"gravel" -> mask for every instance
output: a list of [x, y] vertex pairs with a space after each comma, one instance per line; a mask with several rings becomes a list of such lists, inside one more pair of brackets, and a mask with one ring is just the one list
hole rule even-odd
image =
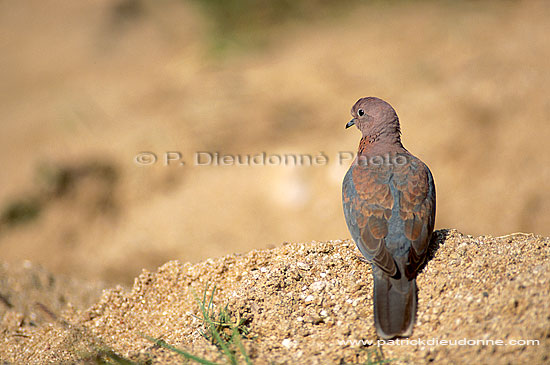
[[[217, 310], [226, 306], [234, 318], [244, 318], [250, 333], [242, 342], [253, 362], [258, 364], [277, 363], [339, 364], [365, 362], [369, 357], [390, 359], [394, 363], [486, 363], [497, 364], [520, 363], [541, 364], [550, 362], [550, 238], [520, 233], [500, 237], [464, 235], [455, 230], [439, 230], [430, 248], [430, 259], [418, 277], [418, 313], [413, 335], [409, 338], [378, 345], [372, 317], [372, 282], [370, 266], [358, 260], [359, 252], [351, 240], [335, 240], [323, 242], [287, 243], [270, 250], [254, 250], [245, 255], [232, 255], [193, 264], [170, 261], [153, 273], [145, 271], [136, 279], [131, 291], [120, 287], [104, 291], [99, 300], [90, 307], [69, 302], [55, 314], [45, 316], [37, 323], [30, 322], [22, 304], [9, 307], [0, 300], [1, 316], [0, 360], [10, 363], [86, 362], [93, 360], [99, 350], [108, 348], [133, 361], [150, 361], [154, 363], [182, 363], [182, 357], [158, 346], [143, 336], [152, 336], [191, 353], [222, 363], [226, 362], [221, 352], [200, 335], [202, 323], [194, 293], [201, 297], [206, 287], [217, 286], [213, 302]], [[9, 287], [4, 286], [0, 295], [10, 296]], [[66, 298], [80, 298], [67, 292]], [[530, 345], [527, 340], [539, 341]], [[67, 285], [67, 290], [77, 290]]]

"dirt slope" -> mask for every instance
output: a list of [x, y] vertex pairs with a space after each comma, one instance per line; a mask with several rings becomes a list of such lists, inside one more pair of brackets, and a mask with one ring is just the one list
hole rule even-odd
[[[246, 318], [250, 336], [242, 341], [254, 363], [310, 363], [362, 363], [374, 347], [341, 343], [347, 340], [376, 340], [372, 316], [372, 284], [370, 268], [357, 259], [358, 251], [350, 240], [287, 244], [270, 250], [252, 251], [245, 255], [232, 255], [193, 264], [170, 261], [153, 273], [145, 271], [137, 278], [131, 291], [120, 288], [105, 291], [98, 303], [85, 310], [73, 307], [51, 322], [32, 326], [25, 320], [14, 323], [14, 308], [5, 314], [1, 329], [0, 358], [6, 362], [37, 363], [85, 360], [100, 346], [108, 346], [118, 353], [134, 360], [151, 360], [155, 363], [182, 362], [181, 358], [156, 346], [141, 335], [160, 337], [169, 343], [215, 361], [224, 362], [219, 352], [200, 335], [199, 308], [191, 293], [201, 294], [208, 283], [219, 288], [213, 300], [217, 310], [227, 305], [232, 315]], [[465, 236], [455, 230], [437, 231], [437, 238], [431, 248], [431, 258], [418, 278], [419, 294], [418, 319], [411, 339], [421, 343], [404, 345], [382, 345], [382, 356], [397, 363], [521, 363], [540, 364], [549, 362], [550, 338], [550, 238], [524, 234], [516, 234], [500, 237], [483, 236], [479, 237]], [[505, 346], [482, 345], [460, 346], [430, 345], [427, 340], [502, 340]], [[538, 340], [538, 345], [512, 346], [510, 340]]]

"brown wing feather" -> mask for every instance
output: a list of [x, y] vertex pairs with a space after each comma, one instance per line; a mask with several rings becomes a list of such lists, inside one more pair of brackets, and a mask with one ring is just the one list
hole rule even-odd
[[435, 190], [432, 177], [428, 168], [420, 160], [414, 159], [408, 164], [404, 166], [404, 171], [399, 171], [396, 175], [396, 186], [399, 191], [400, 197], [400, 217], [404, 223], [404, 233], [406, 237], [411, 243], [407, 264], [405, 268], [405, 273], [408, 278], [413, 278], [424, 261], [427, 253], [427, 249], [434, 226], [435, 218]]
[[357, 243], [366, 255], [367, 259], [374, 263], [383, 271], [391, 276], [396, 274], [397, 268], [391, 255], [386, 248], [385, 243], [385, 238], [388, 233], [388, 221], [391, 216], [391, 210], [394, 203], [389, 187], [386, 181], [391, 171], [383, 169], [371, 170], [366, 174], [364, 166], [355, 166], [352, 175], [353, 182], [357, 193], [352, 204], [357, 217], [357, 223], [359, 230], [361, 239]]

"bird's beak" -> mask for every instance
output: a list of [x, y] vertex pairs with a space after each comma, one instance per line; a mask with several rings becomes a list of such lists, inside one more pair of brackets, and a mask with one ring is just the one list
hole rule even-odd
[[351, 120], [346, 124], [345, 129], [346, 127], [346, 129], [354, 125], [355, 125], [355, 118]]

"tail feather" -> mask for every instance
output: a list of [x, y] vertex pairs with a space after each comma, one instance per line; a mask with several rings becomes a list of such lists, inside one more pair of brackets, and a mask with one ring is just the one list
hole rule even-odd
[[407, 337], [411, 335], [415, 319], [417, 303], [416, 284], [416, 279], [409, 280], [403, 275], [398, 279], [394, 279], [382, 273], [378, 273], [378, 275], [374, 275], [374, 294], [373, 299], [375, 324], [378, 336], [384, 339], [390, 339], [396, 337]]

